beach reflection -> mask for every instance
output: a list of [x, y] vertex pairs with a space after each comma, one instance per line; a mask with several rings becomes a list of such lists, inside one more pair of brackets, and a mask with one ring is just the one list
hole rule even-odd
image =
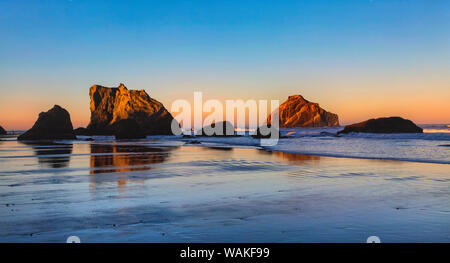
[[[114, 179], [120, 189], [124, 187], [130, 179], [128, 177], [128, 172], [149, 170], [153, 168], [152, 164], [162, 163], [169, 157], [171, 148], [160, 148], [137, 145], [111, 145], [91, 144], [90, 147], [91, 152], [90, 161], [90, 175], [98, 175], [108, 173], [116, 173]], [[95, 187], [97, 183], [100, 183], [106, 179], [96, 176], [91, 176], [91, 187]], [[112, 181], [110, 176], [106, 181]], [[137, 181], [143, 182], [143, 178]]]
[[91, 167], [90, 174], [137, 171], [153, 169], [150, 164], [163, 163], [169, 155], [169, 148], [157, 148], [138, 145], [107, 145], [91, 144], [91, 148], [90, 167]]
[[319, 156], [309, 155], [299, 154], [287, 153], [283, 152], [271, 151], [262, 150], [260, 151], [262, 154], [266, 153], [281, 159], [290, 163], [291, 164], [301, 165], [312, 161], [319, 161], [321, 157]]
[[39, 164], [44, 167], [51, 168], [65, 168], [69, 166], [70, 158], [71, 153], [72, 155], [73, 148], [73, 144], [61, 144], [48, 142], [46, 143], [23, 143], [30, 146], [31, 146], [35, 154], [38, 159]]

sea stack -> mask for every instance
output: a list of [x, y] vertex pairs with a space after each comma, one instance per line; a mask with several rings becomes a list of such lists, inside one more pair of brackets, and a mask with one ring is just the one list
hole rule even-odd
[[279, 130], [279, 129], [276, 128], [269, 124], [265, 126], [264, 125], [257, 128], [256, 133], [251, 137], [259, 139], [276, 138], [281, 138], [281, 134]]
[[400, 117], [387, 117], [383, 118], [372, 119], [362, 122], [346, 126], [343, 130], [338, 132], [338, 134], [355, 132], [368, 133], [423, 133], [423, 129], [419, 127], [411, 121]]
[[0, 127], [0, 135], [6, 135], [7, 133], [5, 129], [1, 126]]
[[[171, 126], [173, 117], [160, 102], [152, 98], [143, 90], [128, 90], [123, 83], [116, 88], [111, 88], [98, 85], [95, 85], [90, 88], [90, 100], [91, 119], [87, 129], [90, 134], [97, 135], [112, 135], [116, 134], [115, 128], [120, 126], [120, 133], [128, 138], [134, 137], [141, 138], [142, 134], [149, 135], [172, 135]], [[133, 137], [132, 130], [128, 131], [126, 135], [123, 130], [125, 126], [135, 127], [135, 122], [139, 128]], [[118, 125], [115, 125], [122, 120], [133, 120], [133, 122], [122, 122]]]
[[199, 131], [198, 130], [197, 135], [204, 136], [222, 137], [229, 136], [233, 136], [235, 135], [234, 131], [234, 127], [232, 123], [228, 121], [223, 121], [221, 122], [213, 123], [204, 127]]
[[[307, 127], [328, 127], [339, 126], [338, 115], [327, 111], [321, 108], [318, 103], [310, 102], [300, 95], [292, 95], [294, 96], [289, 96], [287, 100], [279, 106], [279, 127], [284, 128]], [[269, 116], [268, 121], [269, 125], [271, 122], [271, 116]]]
[[53, 108], [46, 112], [41, 112], [37, 120], [31, 129], [26, 132], [18, 137], [18, 140], [43, 140], [66, 139], [77, 139], [73, 131], [73, 127], [71, 122], [70, 115], [65, 109], [57, 105], [56, 104]]

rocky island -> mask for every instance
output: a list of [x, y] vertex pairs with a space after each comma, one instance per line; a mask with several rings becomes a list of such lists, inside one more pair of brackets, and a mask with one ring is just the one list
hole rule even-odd
[[116, 88], [111, 88], [98, 85], [93, 85], [90, 89], [90, 101], [91, 119], [87, 129], [77, 129], [77, 133], [85, 133], [89, 135], [117, 135], [123, 138], [142, 138], [143, 135], [172, 135], [171, 126], [173, 117], [160, 102], [152, 98], [143, 90], [128, 90], [123, 83]]
[[[287, 100], [279, 106], [279, 127], [282, 128], [310, 127], [328, 127], [339, 126], [338, 115], [327, 111], [320, 107], [318, 103], [311, 102], [305, 99], [300, 95], [292, 95], [294, 96], [289, 96]], [[269, 125], [271, 122], [271, 116], [269, 116], [268, 121]]]
[[423, 133], [423, 129], [419, 127], [411, 121], [400, 117], [389, 117], [387, 118], [382, 118], [372, 119], [362, 122], [346, 126], [343, 130], [338, 132], [338, 134], [354, 132], [371, 133]]
[[23, 134], [18, 137], [18, 140], [43, 140], [66, 139], [76, 139], [70, 117], [70, 115], [67, 110], [57, 105], [56, 104], [53, 108], [46, 112], [40, 112], [38, 119], [30, 130], [27, 131]]
[[1, 126], [0, 127], [0, 135], [6, 135], [7, 133], [5, 129]]

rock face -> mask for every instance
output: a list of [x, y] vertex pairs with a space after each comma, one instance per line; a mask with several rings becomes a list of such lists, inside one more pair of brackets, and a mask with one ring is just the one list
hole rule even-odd
[[202, 130], [197, 132], [197, 135], [204, 136], [212, 136], [216, 137], [229, 136], [233, 136], [235, 135], [234, 131], [234, 127], [232, 123], [228, 121], [222, 121], [224, 122], [212, 123], [211, 125], [203, 127]]
[[91, 121], [87, 128], [91, 134], [102, 135], [112, 135], [116, 133], [114, 130], [115, 124], [122, 120], [131, 119], [135, 121], [139, 127], [139, 132], [141, 131], [146, 135], [161, 135], [172, 134], [171, 125], [173, 117], [160, 102], [152, 98], [143, 90], [128, 90], [122, 83], [116, 88], [111, 88], [95, 85], [90, 88], [90, 99]]
[[362, 122], [346, 126], [343, 130], [338, 132], [338, 134], [345, 133], [355, 132], [372, 133], [423, 133], [423, 129], [414, 124], [412, 121], [398, 117], [390, 117], [386, 118], [382, 118], [372, 119]]
[[[283, 103], [279, 106], [279, 118], [280, 122], [279, 127], [285, 128], [304, 127], [326, 127], [339, 126], [338, 115], [333, 113], [328, 112], [321, 108], [318, 103], [310, 102], [299, 95], [288, 96], [288, 100]], [[271, 116], [269, 116], [268, 123], [271, 123]]]
[[23, 134], [18, 137], [18, 140], [42, 140], [65, 139], [76, 139], [70, 117], [69, 113], [64, 109], [56, 104], [53, 108], [46, 112], [41, 112], [37, 120], [32, 128]]
[[6, 135], [7, 133], [5, 129], [1, 126], [0, 127], [0, 135]]

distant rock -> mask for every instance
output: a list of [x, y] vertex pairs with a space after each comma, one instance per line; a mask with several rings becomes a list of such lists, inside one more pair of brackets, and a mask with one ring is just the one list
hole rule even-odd
[[[90, 88], [90, 99], [91, 121], [87, 128], [91, 134], [98, 135], [112, 135], [116, 133], [113, 127], [118, 127], [115, 124], [122, 120], [130, 119], [135, 121], [138, 125], [141, 131], [146, 135], [172, 135], [171, 126], [173, 117], [160, 102], [152, 98], [143, 90], [128, 90], [123, 83], [116, 88], [111, 88], [95, 85]], [[123, 127], [121, 124], [119, 127]]]
[[228, 121], [223, 121], [221, 122], [213, 123], [210, 125], [203, 127], [199, 132], [198, 130], [197, 135], [204, 136], [222, 137], [225, 136], [235, 136], [234, 129], [234, 127], [232, 123]]
[[[300, 95], [292, 95], [294, 96], [289, 96], [287, 100], [279, 106], [279, 127], [282, 128], [309, 127], [328, 127], [339, 126], [338, 115], [333, 113], [328, 112], [320, 107], [318, 103], [309, 102]], [[269, 116], [268, 121], [269, 125], [271, 122], [271, 116]]]
[[114, 135], [116, 139], [138, 139], [145, 138], [146, 136], [144, 132], [140, 127], [136, 120], [132, 119], [123, 119], [113, 124]]
[[0, 135], [6, 135], [7, 133], [5, 129], [1, 126], [0, 127]]
[[387, 118], [382, 118], [372, 119], [362, 122], [346, 126], [343, 130], [338, 132], [338, 134], [354, 132], [371, 133], [423, 133], [423, 129], [414, 124], [412, 121], [398, 117], [389, 117]]
[[80, 128], [74, 129], [74, 131], [75, 135], [90, 136], [91, 134], [91, 132], [87, 129], [83, 127], [78, 127]]
[[30, 130], [19, 136], [17, 140], [42, 140], [65, 139], [76, 139], [70, 117], [69, 113], [64, 109], [56, 104], [53, 108], [46, 112], [40, 112], [38, 119]]
[[278, 138], [282, 138], [279, 129], [277, 129], [271, 125], [269, 124], [270, 125], [258, 127], [256, 131], [256, 134], [252, 135], [253, 138], [271, 138], [273, 132], [274, 133], [278, 133]]

